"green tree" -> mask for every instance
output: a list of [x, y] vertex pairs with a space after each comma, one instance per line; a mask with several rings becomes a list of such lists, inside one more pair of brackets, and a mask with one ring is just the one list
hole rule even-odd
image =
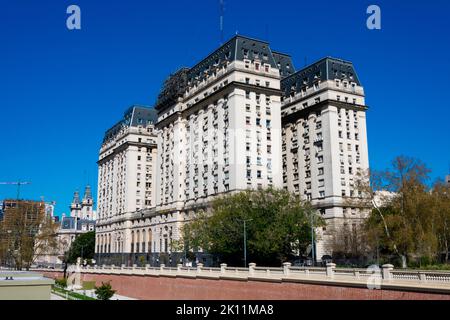
[[79, 235], [73, 242], [69, 250], [67, 259], [68, 263], [76, 263], [77, 257], [81, 257], [84, 259], [93, 259], [95, 252], [95, 231], [91, 231], [86, 233]]
[[311, 235], [311, 217], [316, 227], [323, 226], [323, 221], [309, 203], [304, 201], [284, 190], [270, 189], [263, 190], [249, 190], [234, 194], [221, 197], [213, 201], [210, 212], [199, 211], [196, 216], [182, 228], [182, 237], [177, 243], [177, 249], [189, 251], [196, 251], [200, 249], [219, 256], [221, 260], [230, 264], [241, 265], [243, 260], [244, 244], [244, 221], [246, 221], [247, 250], [248, 262], [253, 262], [264, 265], [278, 265], [296, 253], [304, 253], [310, 243]]
[[[425, 261], [430, 262], [435, 261], [438, 255], [440, 242], [443, 246], [447, 238], [444, 231], [446, 221], [445, 212], [442, 208], [449, 204], [442, 195], [443, 193], [429, 188], [427, 184], [430, 171], [420, 160], [404, 156], [400, 156], [393, 159], [391, 168], [372, 175], [370, 183], [367, 177], [362, 177], [356, 185], [357, 189], [365, 195], [360, 201], [366, 205], [371, 202], [373, 210], [365, 224], [366, 236], [368, 240], [368, 246], [379, 249], [387, 255], [394, 254], [398, 256], [402, 267], [406, 268], [409, 262]], [[381, 190], [389, 191], [388, 195], [380, 198], [375, 202], [376, 192]], [[440, 238], [438, 231], [442, 230]]]
[[440, 181], [439, 181], [434, 184], [433, 189], [431, 195], [432, 201], [433, 214], [432, 227], [437, 236], [438, 250], [438, 254], [442, 254], [444, 259], [445, 264], [449, 262], [450, 238], [450, 186]]
[[97, 297], [98, 300], [108, 300], [112, 297], [113, 297], [116, 291], [112, 289], [110, 282], [105, 283], [103, 282], [102, 281], [102, 285], [98, 287], [95, 287], [95, 293]]

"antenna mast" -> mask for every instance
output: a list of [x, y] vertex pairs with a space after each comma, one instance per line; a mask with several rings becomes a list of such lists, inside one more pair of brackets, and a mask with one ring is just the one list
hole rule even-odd
[[224, 40], [224, 0], [220, 0], [220, 45], [222, 45]]

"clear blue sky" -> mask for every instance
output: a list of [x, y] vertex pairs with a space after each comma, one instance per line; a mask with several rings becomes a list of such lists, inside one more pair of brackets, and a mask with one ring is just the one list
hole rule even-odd
[[[96, 192], [96, 161], [104, 131], [120, 119], [125, 109], [134, 103], [153, 105], [164, 78], [181, 66], [191, 66], [216, 48], [220, 42], [218, 0], [174, 1], [125, 0], [118, 1], [66, 0], [0, 0], [0, 80], [1, 136], [0, 181], [31, 180], [32, 185], [22, 187], [21, 195], [26, 198], [56, 200], [58, 213], [66, 212], [75, 189], [82, 191], [88, 179]], [[270, 41], [272, 49], [290, 53], [297, 68], [303, 67], [306, 59], [309, 63], [328, 55], [353, 61], [366, 92], [370, 163], [374, 169], [384, 169], [396, 155], [404, 154], [422, 159], [432, 170], [433, 179], [448, 174], [450, 157], [450, 104], [448, 99], [450, 70], [450, 2], [446, 0], [412, 1], [389, 0], [359, 1], [289, 1], [225, 0], [225, 39], [237, 33]], [[377, 3], [382, 9], [382, 31], [371, 31], [366, 28], [366, 7]], [[71, 4], [80, 5], [82, 13], [82, 31], [69, 31], [66, 27], [66, 8]], [[15, 197], [16, 187], [0, 185], [0, 198]]]

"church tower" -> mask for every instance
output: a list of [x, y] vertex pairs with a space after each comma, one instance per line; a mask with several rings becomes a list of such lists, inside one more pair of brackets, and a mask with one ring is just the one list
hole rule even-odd
[[92, 211], [93, 205], [93, 201], [91, 189], [90, 185], [87, 185], [85, 189], [84, 197], [83, 197], [81, 209], [81, 218], [84, 219], [89, 219], [87, 220], [93, 219], [93, 209]]
[[75, 191], [74, 195], [73, 200], [70, 207], [70, 216], [73, 217], [77, 218], [80, 217], [81, 211], [81, 206], [80, 202], [79, 193], [78, 191]]

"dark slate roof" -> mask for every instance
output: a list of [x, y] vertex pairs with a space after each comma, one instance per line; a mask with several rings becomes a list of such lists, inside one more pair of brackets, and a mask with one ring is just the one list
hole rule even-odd
[[320, 80], [322, 81], [339, 79], [342, 80], [346, 79], [350, 82], [354, 82], [358, 85], [361, 85], [353, 65], [352, 62], [342, 60], [330, 57], [326, 57], [308, 66], [281, 80], [281, 89], [285, 97], [287, 97], [293, 92], [297, 92], [301, 91], [301, 88], [305, 86], [311, 87], [316, 81]]
[[110, 139], [114, 138], [120, 130], [124, 127], [136, 127], [140, 125], [145, 126], [148, 124], [155, 124], [157, 121], [157, 114], [155, 109], [153, 108], [142, 106], [135, 106], [137, 105], [131, 107], [125, 111], [123, 119], [121, 120], [111, 128], [106, 131], [103, 142], [105, 142]]
[[[201, 81], [208, 74], [212, 74], [217, 69], [227, 63], [237, 60], [242, 61], [245, 59], [252, 61], [258, 59], [263, 63], [269, 63], [273, 68], [277, 68], [277, 62], [267, 42], [239, 35], [236, 35], [201, 61], [191, 68], [182, 68], [172, 75], [166, 80], [160, 93], [155, 108], [157, 110], [161, 110], [175, 103], [178, 98], [182, 97], [187, 87], [192, 85], [197, 81]], [[277, 53], [278, 61], [282, 61], [284, 67], [290, 62], [290, 57], [286, 55]]]
[[231, 39], [189, 70], [188, 81], [192, 81], [201, 80], [206, 74], [211, 73], [218, 67], [226, 61], [231, 62], [236, 60], [243, 61], [245, 58], [251, 61], [258, 59], [264, 63], [268, 63], [276, 69], [277, 65], [267, 42], [238, 35], [236, 35]]
[[277, 65], [278, 70], [279, 68], [280, 74], [282, 79], [295, 73], [295, 68], [292, 62], [291, 56], [283, 53], [272, 51], [273, 56]]

